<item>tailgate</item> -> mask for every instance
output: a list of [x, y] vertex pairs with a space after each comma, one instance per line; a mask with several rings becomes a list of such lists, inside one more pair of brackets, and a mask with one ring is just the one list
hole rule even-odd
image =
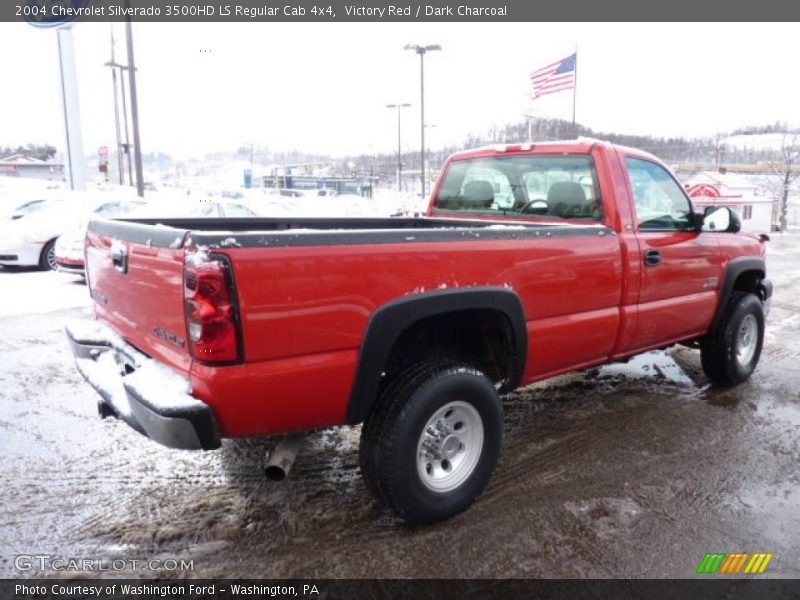
[[107, 322], [129, 343], [144, 353], [182, 371], [188, 371], [192, 363], [187, 341], [183, 301], [183, 270], [184, 252], [182, 245], [188, 231], [169, 227], [120, 221], [98, 220], [89, 224], [86, 241], [86, 266], [87, 280], [95, 305], [97, 317]]

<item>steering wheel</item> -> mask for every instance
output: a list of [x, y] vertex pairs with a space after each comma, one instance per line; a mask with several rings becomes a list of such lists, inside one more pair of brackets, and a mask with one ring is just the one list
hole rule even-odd
[[523, 214], [546, 214], [548, 211], [548, 205], [544, 200], [540, 199], [534, 199], [527, 202], [517, 211]]

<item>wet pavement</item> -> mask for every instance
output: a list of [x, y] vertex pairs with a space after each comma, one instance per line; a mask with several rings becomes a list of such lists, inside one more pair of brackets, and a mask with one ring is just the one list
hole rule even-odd
[[[769, 269], [776, 291], [760, 365], [751, 380], [730, 390], [710, 386], [701, 370], [698, 352], [681, 347], [649, 355], [634, 365], [589, 370], [526, 388], [506, 397], [506, 437], [503, 455], [487, 491], [470, 510], [447, 522], [427, 527], [407, 527], [371, 498], [358, 474], [358, 428], [325, 431], [311, 435], [287, 482], [271, 483], [262, 476], [264, 454], [272, 440], [226, 441], [221, 450], [205, 453], [168, 450], [147, 440], [121, 423], [97, 418], [94, 393], [75, 370], [61, 331], [64, 320], [85, 313], [85, 307], [31, 315], [15, 309], [0, 322], [0, 576], [33, 575], [15, 569], [15, 556], [38, 554], [99, 560], [169, 558], [193, 560], [193, 571], [128, 571], [134, 576], [296, 577], [691, 577], [706, 552], [774, 552], [765, 576], [800, 578], [800, 236], [777, 237], [770, 245]], [[54, 277], [53, 294], [72, 283], [55, 274], [0, 273], [4, 294], [31, 278]]]

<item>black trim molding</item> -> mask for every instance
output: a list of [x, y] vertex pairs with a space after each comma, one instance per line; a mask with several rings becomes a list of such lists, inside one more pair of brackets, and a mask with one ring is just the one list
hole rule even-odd
[[613, 236], [616, 232], [603, 225], [524, 223], [502, 221], [431, 218], [353, 218], [331, 219], [294, 219], [226, 218], [222, 219], [100, 219], [91, 221], [89, 227], [92, 231], [131, 242], [156, 247], [200, 247], [225, 250], [236, 248], [379, 244], [396, 243], [531, 239], [558, 237]]
[[762, 279], [766, 278], [766, 263], [764, 257], [737, 257], [730, 261], [726, 270], [722, 286], [720, 292], [719, 301], [716, 312], [709, 331], [715, 330], [719, 324], [733, 289], [736, 279], [745, 272], [752, 271], [759, 272]]
[[377, 396], [382, 375], [394, 345], [402, 333], [418, 321], [428, 317], [465, 310], [486, 309], [496, 310], [504, 315], [510, 322], [513, 334], [513, 353], [507, 390], [518, 388], [526, 364], [528, 341], [526, 320], [522, 303], [518, 295], [512, 290], [506, 288], [484, 287], [435, 291], [426, 293], [407, 296], [388, 303], [374, 312], [368, 323], [359, 355], [359, 362], [348, 408], [348, 422], [357, 423], [364, 420]]

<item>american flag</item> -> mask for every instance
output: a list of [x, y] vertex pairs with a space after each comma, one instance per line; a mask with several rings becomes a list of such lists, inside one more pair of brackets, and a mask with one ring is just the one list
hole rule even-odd
[[535, 99], [548, 94], [575, 88], [575, 82], [577, 55], [574, 53], [568, 57], [533, 72], [530, 76], [533, 87], [533, 98]]

